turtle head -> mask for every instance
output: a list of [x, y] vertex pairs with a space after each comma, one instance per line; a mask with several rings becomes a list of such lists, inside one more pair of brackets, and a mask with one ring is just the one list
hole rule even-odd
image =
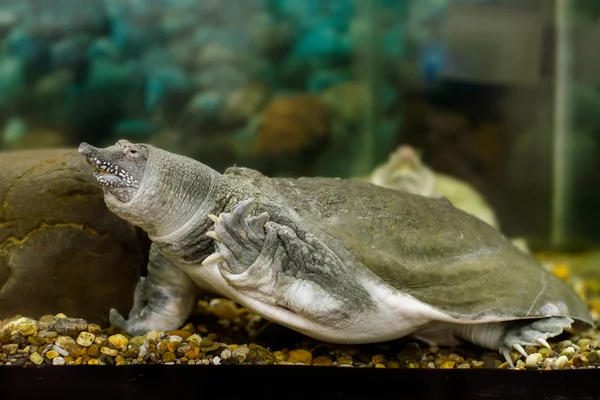
[[104, 148], [97, 148], [85, 142], [81, 143], [79, 147], [79, 153], [83, 154], [86, 158], [87, 163], [91, 165], [95, 170], [93, 175], [96, 180], [104, 189], [118, 200], [124, 203], [131, 201], [137, 192], [145, 170], [149, 154], [148, 145], [131, 143], [126, 140], [119, 140], [115, 145]]
[[187, 224], [197, 212], [203, 215], [216, 212], [216, 203], [222, 200], [215, 194], [219, 185], [221, 174], [196, 160], [166, 151], [148, 144], [139, 143], [135, 144], [125, 140], [119, 140], [116, 144], [105, 148], [97, 148], [85, 143], [80, 144], [79, 152], [86, 157], [87, 162], [95, 169], [93, 176], [103, 189], [105, 203], [111, 212], [146, 231], [152, 237], [167, 235]]
[[432, 170], [423, 163], [419, 154], [411, 145], [401, 145], [395, 151], [391, 153], [387, 162], [375, 170], [375, 183], [381, 186], [405, 192], [427, 196], [432, 196], [434, 191], [434, 175]]

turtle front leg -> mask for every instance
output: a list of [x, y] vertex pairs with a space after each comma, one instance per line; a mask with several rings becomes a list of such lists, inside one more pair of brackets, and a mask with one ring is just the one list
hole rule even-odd
[[[334, 251], [312, 234], [270, 220], [267, 212], [254, 217], [250, 213], [254, 199], [248, 199], [237, 204], [230, 212], [211, 217], [215, 222], [214, 230], [205, 234], [214, 239], [216, 252], [203, 261], [204, 265], [217, 264], [221, 275], [228, 285], [239, 294], [238, 301], [251, 298], [247, 303], [256, 308], [258, 300], [262, 305], [279, 307], [325, 326], [342, 326], [349, 323], [351, 315], [368, 307], [374, 307], [369, 294], [357, 282], [351, 271]], [[270, 309], [272, 314], [280, 314], [280, 310]]]
[[165, 257], [161, 254], [153, 244], [150, 249], [150, 254], [147, 277], [141, 277], [136, 287], [134, 295], [134, 303], [127, 320], [114, 309], [110, 309], [110, 322], [114, 325], [133, 335], [141, 335], [151, 330], [164, 331], [177, 329], [182, 325], [192, 312], [197, 298], [197, 288], [189, 277], [175, 266]]

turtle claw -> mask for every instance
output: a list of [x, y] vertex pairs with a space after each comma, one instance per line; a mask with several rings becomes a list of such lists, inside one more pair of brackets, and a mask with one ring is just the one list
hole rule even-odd
[[512, 346], [513, 348], [525, 357], [529, 356], [528, 355], [524, 349], [520, 344], [516, 343], [515, 342]]
[[223, 261], [223, 257], [220, 252], [216, 252], [207, 257], [202, 261], [202, 265], [207, 265], [215, 263], [219, 263], [219, 262]]
[[211, 238], [219, 242], [222, 242], [222, 238], [221, 237], [217, 232], [213, 231], [209, 231], [205, 233], [206, 236]]
[[549, 349], [551, 349], [551, 347], [548, 342], [544, 339], [540, 337], [536, 339], [536, 342]]
[[214, 230], [206, 232], [206, 236], [214, 239], [216, 253], [221, 256], [212, 255], [203, 261], [204, 265], [216, 262], [223, 268], [234, 273], [239, 274], [247, 270], [254, 262], [259, 255], [264, 244], [266, 236], [265, 225], [269, 219], [269, 215], [266, 211], [257, 216], [250, 215], [254, 204], [254, 198], [249, 198], [234, 205], [230, 211], [219, 214], [219, 216], [209, 215], [210, 219], [214, 221]]
[[499, 350], [513, 368], [513, 364], [508, 349], [514, 349], [527, 358], [527, 354], [522, 345], [541, 345], [548, 348], [551, 348], [546, 339], [557, 336], [562, 333], [565, 328], [569, 328], [574, 321], [570, 318], [566, 317], [549, 317], [547, 318], [538, 319], [524, 325], [519, 325], [509, 328], [503, 338], [503, 345]]
[[511, 368], [514, 368], [514, 364], [511, 357], [510, 352], [510, 350], [506, 347], [502, 347], [499, 351], [505, 359], [509, 364]]

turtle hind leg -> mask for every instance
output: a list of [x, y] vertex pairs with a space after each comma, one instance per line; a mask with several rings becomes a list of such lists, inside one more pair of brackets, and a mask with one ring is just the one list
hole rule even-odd
[[501, 322], [459, 324], [453, 323], [437, 323], [424, 328], [412, 336], [428, 342], [433, 342], [439, 345], [453, 345], [451, 339], [457, 339], [469, 342], [487, 348], [499, 351], [504, 357], [511, 367], [515, 367], [510, 355], [511, 348], [515, 350], [527, 358], [524, 346], [529, 345], [550, 347], [546, 340], [562, 333], [565, 328], [571, 327], [573, 320], [567, 317], [549, 317], [538, 319], [529, 319]]
[[547, 318], [537, 319], [525, 324], [520, 324], [509, 327], [506, 332], [502, 340], [499, 350], [504, 356], [511, 366], [513, 365], [510, 355], [510, 349], [515, 349], [525, 357], [528, 357], [523, 347], [525, 345], [532, 345], [537, 346], [541, 345], [548, 348], [551, 348], [546, 339], [560, 335], [566, 328], [570, 328], [574, 320], [568, 317], [549, 317]]

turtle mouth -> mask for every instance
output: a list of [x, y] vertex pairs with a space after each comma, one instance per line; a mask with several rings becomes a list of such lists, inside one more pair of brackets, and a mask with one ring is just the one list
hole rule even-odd
[[94, 157], [88, 158], [86, 157], [88, 163], [94, 168], [93, 176], [103, 187], [137, 187], [136, 183], [130, 175], [116, 165], [106, 161], [104, 161]]
[[139, 182], [122, 168], [115, 164], [100, 158], [97, 151], [91, 151], [93, 150], [98, 150], [84, 143], [80, 147], [79, 152], [84, 155], [88, 164], [94, 168], [93, 177], [101, 186], [109, 188], [138, 188]]

